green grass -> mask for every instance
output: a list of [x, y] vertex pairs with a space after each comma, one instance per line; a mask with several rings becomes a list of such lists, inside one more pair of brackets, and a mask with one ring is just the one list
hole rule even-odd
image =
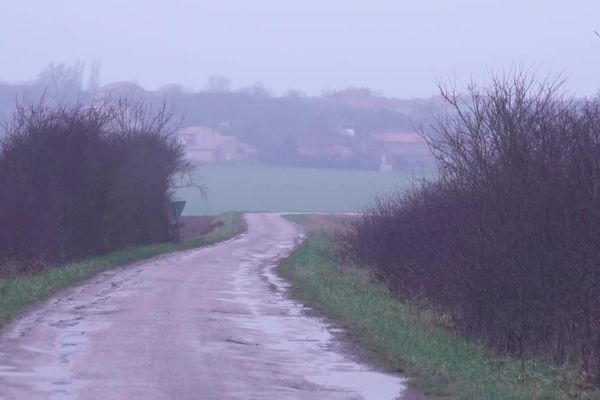
[[368, 206], [373, 195], [387, 193], [397, 187], [405, 187], [414, 174], [404, 173], [384, 173], [377, 171], [305, 168], [250, 164], [238, 165], [211, 165], [201, 166], [195, 176], [208, 186], [208, 197], [205, 201], [197, 190], [189, 189], [178, 190], [177, 196], [188, 201], [184, 213], [188, 215], [212, 215], [227, 212], [247, 211], [252, 212], [264, 211], [277, 212], [293, 211], [300, 212], [354, 212]]
[[32, 276], [18, 277], [0, 281], [0, 327], [25, 308], [46, 298], [64, 288], [91, 277], [103, 271], [167, 253], [182, 250], [208, 245], [234, 237], [245, 230], [245, 222], [241, 214], [225, 214], [220, 217], [224, 223], [212, 232], [190, 241], [177, 243], [170, 242], [153, 245], [137, 247], [115, 252], [105, 255], [91, 258], [78, 262], [55, 268], [50, 268]]
[[[443, 315], [432, 310], [401, 302], [391, 297], [382, 286], [374, 282], [366, 270], [341, 265], [332, 255], [330, 235], [317, 228], [312, 228], [305, 244], [280, 265], [278, 272], [292, 283], [291, 295], [326, 314], [347, 330], [350, 337], [365, 348], [370, 358], [391, 371], [400, 371], [412, 378], [412, 385], [428, 394], [445, 398], [470, 399], [476, 400], [487, 399], [600, 399], [600, 392], [575, 384], [575, 371], [556, 370], [541, 361], [521, 361], [491, 354], [476, 343], [457, 337], [441, 326]], [[297, 222], [313, 225], [309, 216], [289, 216]]]

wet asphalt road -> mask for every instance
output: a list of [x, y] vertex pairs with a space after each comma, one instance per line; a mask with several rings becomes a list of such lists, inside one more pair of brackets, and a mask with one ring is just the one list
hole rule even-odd
[[76, 287], [64, 291], [26, 313], [0, 331], [0, 399], [353, 399], [385, 400], [402, 398], [405, 388], [403, 378], [380, 373], [356, 361], [338, 341], [335, 329], [309, 313], [302, 305], [288, 299], [285, 294], [286, 283], [273, 273], [274, 266], [300, 243], [303, 236], [300, 228], [275, 214], [249, 214], [247, 218], [249, 231], [240, 237], [209, 247], [164, 256], [128, 267], [104, 273]]

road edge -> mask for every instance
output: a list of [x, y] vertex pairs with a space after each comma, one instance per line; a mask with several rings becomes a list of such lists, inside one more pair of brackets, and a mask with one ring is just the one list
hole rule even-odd
[[247, 226], [243, 213], [228, 213], [217, 216], [223, 223], [211, 232], [194, 239], [183, 242], [168, 242], [143, 246], [138, 246], [100, 256], [93, 257], [46, 270], [30, 276], [17, 277], [0, 281], [0, 330], [4, 328], [8, 323], [37, 305], [63, 290], [75, 286], [108, 270], [131, 266], [141, 261], [145, 261], [171, 253], [207, 246], [234, 239], [246, 232]]

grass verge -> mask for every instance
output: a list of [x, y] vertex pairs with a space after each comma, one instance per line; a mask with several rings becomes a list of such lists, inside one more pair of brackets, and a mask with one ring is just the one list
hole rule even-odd
[[103, 271], [167, 253], [208, 245], [229, 239], [245, 231], [246, 228], [242, 213], [230, 213], [219, 216], [223, 223], [210, 233], [189, 241], [174, 243], [169, 242], [152, 245], [136, 247], [111, 253], [106, 255], [94, 257], [60, 267], [50, 268], [40, 273], [30, 276], [12, 278], [0, 281], [0, 327], [25, 308], [46, 298], [64, 288], [91, 277]]
[[323, 223], [322, 217], [294, 215], [287, 217], [304, 225], [308, 231], [308, 238], [304, 245], [296, 251], [279, 266], [278, 272], [292, 284], [291, 295], [329, 316], [345, 329], [350, 337], [365, 349], [372, 360], [391, 371], [400, 372], [411, 378], [412, 386], [433, 397], [480, 400], [512, 399], [516, 400], [543, 399], [600, 399], [600, 391], [578, 385], [572, 371], [554, 369], [544, 362], [532, 360], [522, 361], [491, 354], [476, 343], [457, 337], [442, 326], [443, 315], [430, 309], [405, 303], [392, 298], [382, 285], [375, 282], [366, 270], [341, 265], [332, 255], [331, 223]]

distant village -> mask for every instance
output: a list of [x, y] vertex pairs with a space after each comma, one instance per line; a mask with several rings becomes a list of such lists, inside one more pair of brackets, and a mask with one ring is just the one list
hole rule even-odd
[[[427, 141], [420, 134], [413, 132], [382, 132], [372, 133], [359, 140], [355, 140], [356, 133], [352, 128], [343, 129], [335, 138], [312, 136], [304, 137], [292, 143], [295, 148], [288, 149], [295, 157], [297, 161], [304, 161], [304, 164], [319, 164], [367, 166], [374, 167], [387, 172], [399, 169], [429, 166], [432, 161]], [[217, 164], [244, 161], [255, 161], [259, 159], [259, 151], [249, 144], [242, 142], [235, 136], [225, 135], [206, 126], [192, 126], [181, 129], [178, 133], [178, 138], [185, 147], [186, 153], [189, 160], [200, 164]]]

